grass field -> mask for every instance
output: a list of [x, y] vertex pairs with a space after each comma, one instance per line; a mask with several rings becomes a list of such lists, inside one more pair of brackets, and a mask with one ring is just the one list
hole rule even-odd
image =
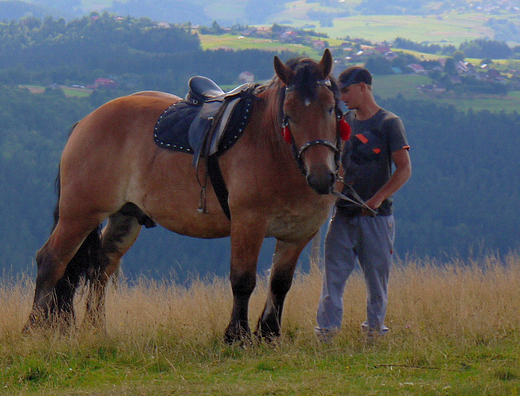
[[360, 37], [373, 42], [391, 41], [398, 37], [403, 37], [418, 43], [424, 42], [443, 45], [451, 44], [457, 47], [465, 41], [470, 41], [478, 38], [493, 37], [493, 31], [484, 24], [490, 18], [486, 14], [463, 14], [451, 13], [441, 16], [399, 16], [395, 15], [387, 16], [354, 16], [346, 18], [334, 19], [334, 27], [317, 27], [316, 31], [327, 33], [332, 38], [343, 38], [347, 36], [354, 38]]
[[228, 48], [236, 50], [249, 49], [254, 48], [254, 49], [274, 51], [293, 51], [299, 53], [308, 52], [309, 47], [298, 44], [285, 44], [267, 39], [259, 38], [252, 38], [228, 34], [218, 36], [210, 35], [199, 35], [202, 47], [204, 50], [209, 49]]
[[520, 108], [520, 91], [512, 91], [507, 96], [491, 95], [465, 95], [461, 96], [450, 93], [435, 94], [425, 93], [418, 90], [418, 87], [424, 84], [431, 84], [431, 80], [427, 77], [415, 75], [393, 75], [389, 76], [378, 76], [374, 77], [374, 93], [378, 96], [385, 98], [392, 98], [399, 94], [403, 95], [407, 100], [422, 100], [451, 105], [460, 111], [466, 111], [471, 108], [475, 111], [486, 110], [496, 113], [502, 111], [508, 113], [517, 112]]
[[[345, 295], [344, 325], [336, 340], [329, 344], [320, 344], [313, 335], [314, 319], [321, 283], [321, 272], [315, 265], [309, 274], [299, 274], [289, 294], [283, 319], [283, 334], [279, 342], [242, 347], [225, 345], [221, 339], [230, 314], [231, 296], [228, 280], [219, 278], [194, 282], [191, 288], [143, 279], [132, 286], [124, 282], [110, 289], [107, 302], [107, 333], [97, 333], [89, 329], [65, 335], [51, 333], [22, 336], [20, 332], [30, 309], [33, 286], [32, 280], [4, 281], [0, 284], [0, 394], [13, 395], [372, 395], [517, 395], [520, 389], [520, 257], [512, 255], [501, 259], [491, 255], [470, 263], [454, 260], [442, 266], [427, 260], [408, 260], [395, 266], [391, 279], [390, 303], [386, 323], [391, 329], [388, 335], [372, 342], [365, 340], [359, 325], [364, 319], [365, 288], [362, 278], [357, 272], [349, 281]], [[266, 292], [266, 280], [261, 278], [251, 303], [251, 327], [262, 310]], [[78, 320], [81, 321], [83, 302], [82, 297], [78, 301]]]
[[[62, 90], [66, 97], [77, 97], [81, 98], [84, 97], [88, 97], [93, 91], [92, 89], [82, 88], [76, 88], [64, 86], [57, 87]], [[24, 88], [28, 89], [31, 93], [36, 94], [40, 94], [45, 92], [46, 87], [37, 85], [20, 85], [19, 88]]]

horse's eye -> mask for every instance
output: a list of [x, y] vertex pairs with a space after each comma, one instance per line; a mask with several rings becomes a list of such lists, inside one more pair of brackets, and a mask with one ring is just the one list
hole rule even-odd
[[334, 112], [335, 108], [336, 107], [332, 106], [328, 109], [328, 113], [331, 114]]

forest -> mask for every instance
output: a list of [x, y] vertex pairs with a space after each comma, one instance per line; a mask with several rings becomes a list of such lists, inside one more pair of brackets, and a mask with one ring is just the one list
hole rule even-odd
[[[202, 51], [198, 36], [191, 33], [189, 26], [172, 25], [162, 28], [148, 18], [115, 18], [106, 12], [102, 14], [94, 13], [67, 23], [64, 19], [55, 19], [49, 16], [42, 20], [35, 18], [26, 18], [19, 22], [0, 23], [0, 84], [87, 84], [100, 77], [116, 76], [121, 88], [146, 89], [167, 89], [172, 92], [184, 89], [187, 80], [194, 74], [211, 75], [216, 80], [234, 82], [242, 71], [247, 70], [264, 79], [271, 77], [272, 55], [264, 51], [248, 50], [239, 53], [225, 50], [215, 51]], [[222, 64], [226, 67], [215, 68], [214, 64]]]
[[[197, 37], [190, 33], [190, 26], [180, 26], [170, 29], [159, 29], [146, 18], [117, 20], [104, 13], [67, 22], [50, 18], [0, 24], [0, 272], [7, 275], [35, 271], [34, 254], [46, 239], [50, 230], [55, 199], [54, 184], [60, 156], [71, 126], [91, 111], [112, 98], [144, 89], [155, 89], [185, 95], [189, 77], [196, 74], [205, 75], [224, 85], [235, 85], [240, 71], [250, 70], [261, 80], [273, 76], [272, 62], [274, 53], [256, 50], [228, 51], [202, 51]], [[483, 253], [496, 252], [504, 254], [519, 248], [515, 214], [520, 206], [520, 156], [516, 155], [520, 142], [520, 117], [518, 113], [494, 113], [487, 111], [460, 112], [442, 103], [412, 101], [402, 96], [386, 99], [377, 98], [379, 104], [402, 117], [411, 146], [413, 177], [396, 196], [397, 237], [396, 250], [399, 257], [414, 255], [439, 259], [456, 256], [470, 258]], [[124, 259], [124, 269], [129, 276], [143, 273], [154, 276], [171, 275], [183, 280], [191, 273], [225, 275], [229, 265], [229, 240], [204, 241], [175, 235], [159, 228], [143, 231], [137, 243]], [[84, 84], [109, 75], [119, 82], [116, 89], [99, 89], [84, 97], [67, 97], [61, 89], [46, 88], [42, 94], [33, 94], [19, 84]], [[261, 255], [260, 271], [268, 270], [274, 241], [267, 240]], [[308, 268], [307, 251], [302, 258], [302, 268]], [[278, 53], [285, 60], [296, 54]]]

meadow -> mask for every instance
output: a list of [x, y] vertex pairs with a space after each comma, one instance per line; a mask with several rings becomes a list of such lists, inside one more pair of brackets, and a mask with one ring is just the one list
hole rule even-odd
[[[441, 16], [431, 15], [427, 16], [397, 15], [388, 16], [382, 15], [370, 15], [354, 16], [335, 19], [332, 27], [322, 27], [316, 28], [317, 31], [325, 33], [331, 38], [360, 37], [375, 42], [391, 41], [398, 37], [403, 37], [415, 42], [424, 42], [443, 45], [451, 44], [458, 47], [461, 43], [483, 37], [493, 37], [493, 31], [485, 25], [490, 16], [483, 14], [460, 13], [452, 12]], [[299, 26], [296, 22], [294, 26]]]
[[[310, 273], [298, 273], [288, 297], [282, 323], [284, 333], [277, 342], [227, 346], [221, 339], [230, 315], [231, 295], [228, 280], [223, 278], [193, 279], [189, 286], [143, 278], [134, 282], [121, 280], [110, 287], [107, 302], [107, 333], [81, 327], [64, 335], [50, 331], [21, 335], [21, 329], [29, 313], [34, 285], [32, 279], [3, 280], [0, 287], [0, 395], [17, 395], [311, 395], [516, 395], [520, 389], [520, 288], [520, 254], [511, 254], [504, 257], [490, 255], [471, 261], [452, 259], [442, 263], [426, 259], [407, 259], [397, 262], [393, 270], [387, 324], [391, 330], [386, 336], [368, 341], [359, 326], [364, 319], [365, 288], [361, 274], [357, 273], [349, 280], [345, 296], [344, 326], [336, 339], [330, 344], [320, 344], [313, 334], [315, 311], [321, 287], [321, 267], [313, 264]], [[252, 298], [250, 313], [252, 328], [263, 307], [267, 281], [262, 276]], [[82, 293], [77, 300], [79, 324], [81, 320], [84, 300]]]
[[417, 100], [435, 103], [441, 103], [455, 107], [458, 111], [465, 112], [471, 109], [475, 111], [487, 110], [496, 113], [501, 112], [510, 113], [517, 112], [520, 107], [520, 91], [511, 91], [506, 95], [464, 94], [456, 94], [452, 92], [438, 94], [436, 93], [426, 93], [419, 90], [419, 87], [426, 84], [432, 84], [432, 80], [426, 76], [414, 75], [383, 75], [374, 80], [374, 91], [376, 96], [387, 99], [401, 95], [410, 100]]

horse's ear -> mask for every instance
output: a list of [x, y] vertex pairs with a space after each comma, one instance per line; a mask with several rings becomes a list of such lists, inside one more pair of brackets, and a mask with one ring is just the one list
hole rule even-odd
[[278, 56], [274, 56], [274, 68], [278, 77], [288, 86], [289, 86], [292, 80], [293, 75], [293, 71], [278, 58]]
[[327, 48], [324, 53], [322, 58], [319, 64], [322, 70], [322, 76], [324, 79], [328, 77], [332, 70], [333, 62], [333, 58], [330, 50]]

